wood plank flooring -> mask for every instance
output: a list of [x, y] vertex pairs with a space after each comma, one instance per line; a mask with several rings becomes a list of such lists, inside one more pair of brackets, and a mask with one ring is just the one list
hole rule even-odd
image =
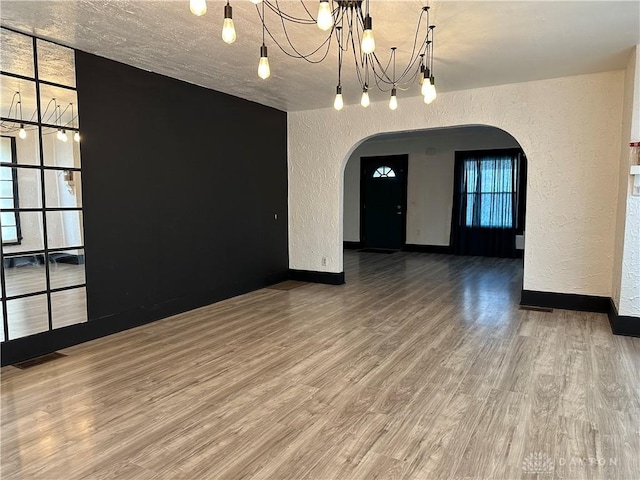
[[597, 479], [640, 479], [640, 339], [612, 336], [605, 315], [556, 310], [552, 313], [519, 310], [522, 261], [408, 253], [386, 254], [345, 252], [346, 285], [288, 284], [258, 291], [62, 351], [69, 356], [26, 370], [2, 368], [1, 474], [3, 479]]

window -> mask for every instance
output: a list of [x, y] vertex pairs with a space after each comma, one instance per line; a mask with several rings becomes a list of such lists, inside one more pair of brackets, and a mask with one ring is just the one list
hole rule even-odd
[[514, 208], [514, 199], [516, 191], [517, 171], [517, 164], [511, 156], [489, 156], [478, 158], [469, 158], [464, 161], [464, 195], [466, 196], [464, 217], [466, 227], [514, 228], [515, 213]]
[[453, 253], [460, 255], [474, 255], [507, 258], [515, 258], [520, 255], [516, 248], [516, 235], [524, 232], [527, 161], [521, 149], [511, 148], [505, 149], [455, 152], [454, 189], [451, 236], [450, 243]]
[[[0, 209], [14, 209], [18, 208], [18, 191], [17, 174], [16, 169], [6, 166], [0, 167]], [[2, 230], [2, 245], [15, 245], [20, 243], [20, 227], [18, 215], [16, 211], [3, 211], [0, 215], [0, 223]], [[0, 162], [15, 164], [15, 138], [3, 136], [1, 137], [0, 158]]]
[[383, 166], [378, 168], [377, 168], [373, 174], [373, 178], [392, 178], [396, 177], [394, 170], [389, 167]]

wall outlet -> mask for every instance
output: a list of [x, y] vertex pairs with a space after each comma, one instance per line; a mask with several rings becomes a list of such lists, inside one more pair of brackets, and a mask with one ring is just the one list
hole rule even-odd
[[327, 264], [327, 259], [326, 257], [322, 257], [321, 264], [322, 266], [326, 266]]

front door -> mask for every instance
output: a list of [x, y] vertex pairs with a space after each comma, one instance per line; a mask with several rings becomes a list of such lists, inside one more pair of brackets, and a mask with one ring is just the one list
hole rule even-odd
[[407, 175], [408, 155], [396, 155], [392, 156], [361, 157], [361, 239], [363, 246], [367, 248], [400, 249], [404, 246], [406, 233]]

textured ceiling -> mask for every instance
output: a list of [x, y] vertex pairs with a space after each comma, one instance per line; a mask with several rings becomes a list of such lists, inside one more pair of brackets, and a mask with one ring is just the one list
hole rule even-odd
[[[257, 63], [261, 41], [260, 23], [254, 5], [247, 0], [231, 0], [238, 39], [233, 45], [226, 45], [220, 38], [224, 1], [208, 0], [208, 13], [202, 17], [191, 15], [188, 1], [68, 0], [29, 1], [1, 0], [0, 18], [3, 25], [46, 38], [92, 53], [288, 111], [330, 107], [335, 93], [337, 56], [335, 50], [320, 65], [286, 57], [273, 46], [269, 50], [272, 75], [267, 81], [257, 78]], [[640, 43], [640, 2], [636, 1], [547, 1], [522, 2], [450, 1], [432, 1], [432, 23], [436, 24], [435, 72], [439, 92], [624, 68], [631, 47]], [[402, 64], [412, 45], [416, 22], [423, 2], [371, 0], [371, 7], [378, 54], [385, 58], [390, 47], [398, 46], [398, 65]], [[300, 26], [291, 30], [291, 37], [302, 51], [311, 51], [323, 36], [315, 26]], [[359, 103], [360, 90], [348, 68], [343, 74], [345, 103]], [[298, 1], [280, 0], [281, 7], [299, 12]], [[399, 93], [399, 99], [420, 94], [417, 86], [412, 90]], [[372, 101], [387, 99], [387, 94], [372, 94]], [[317, 1], [305, 0], [315, 14]], [[274, 35], [280, 34], [275, 21], [271, 19]]]

